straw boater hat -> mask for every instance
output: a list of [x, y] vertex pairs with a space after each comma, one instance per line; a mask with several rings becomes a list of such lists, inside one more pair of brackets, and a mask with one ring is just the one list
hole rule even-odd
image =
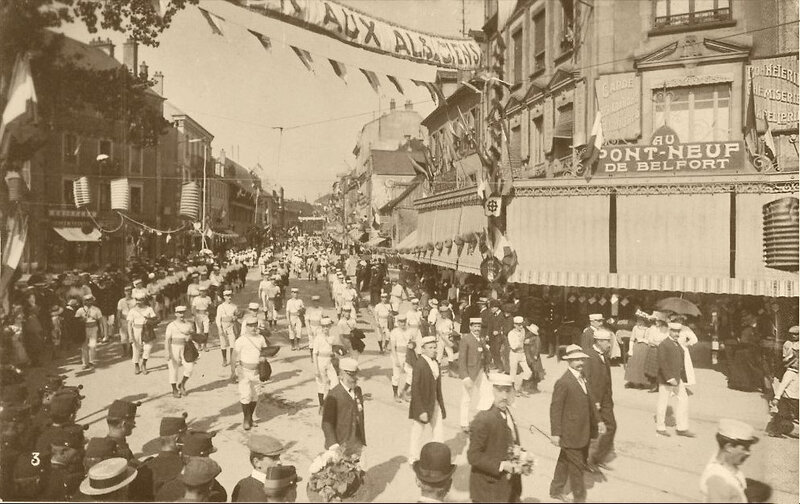
[[87, 477], [83, 481], [80, 486], [81, 493], [91, 496], [109, 494], [124, 487], [132, 482], [138, 474], [137, 470], [129, 466], [127, 460], [123, 458], [112, 458], [100, 462], [96, 464], [89, 469]]
[[575, 344], [572, 344], [567, 347], [564, 355], [561, 360], [566, 360], [585, 359], [590, 357], [582, 351], [581, 347]]
[[436, 343], [438, 338], [435, 336], [426, 336], [428, 337], [423, 337], [421, 340], [421, 346], [424, 346], [425, 344], [432, 343]]
[[513, 387], [514, 383], [513, 379], [511, 376], [504, 373], [493, 372], [489, 374], [488, 379], [491, 384], [496, 387]]

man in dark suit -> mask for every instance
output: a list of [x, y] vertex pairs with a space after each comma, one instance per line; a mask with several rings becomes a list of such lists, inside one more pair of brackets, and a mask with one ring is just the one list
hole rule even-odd
[[665, 418], [670, 396], [675, 395], [677, 399], [675, 415], [676, 419], [676, 435], [693, 438], [695, 434], [689, 431], [689, 424], [688, 397], [685, 386], [687, 379], [684, 364], [684, 350], [677, 340], [683, 327], [680, 323], [670, 322], [669, 327], [669, 337], [664, 339], [658, 346], [658, 396], [656, 412], [656, 432], [662, 436], [669, 436], [666, 430]]
[[484, 343], [481, 336], [481, 328], [482, 320], [479, 316], [468, 319], [470, 333], [463, 335], [459, 347], [459, 374], [463, 387], [460, 408], [460, 425], [463, 432], [468, 433], [473, 411], [479, 408], [482, 401], [481, 390], [486, 379], [484, 371]]
[[489, 302], [489, 309], [490, 313], [487, 317], [487, 326], [486, 330], [491, 350], [491, 361], [494, 368], [502, 372], [504, 368], [502, 357], [502, 348], [506, 333], [504, 332], [505, 318], [500, 308], [500, 302], [494, 299]]
[[361, 388], [357, 386], [358, 362], [351, 358], [342, 358], [339, 362], [339, 384], [328, 392], [323, 404], [322, 427], [325, 439], [325, 449], [334, 450], [341, 448], [344, 454], [360, 454], [364, 446], [366, 446], [363, 401]]
[[472, 302], [462, 311], [461, 316], [460, 331], [459, 331], [462, 336], [466, 334], [470, 333], [469, 324], [470, 318], [480, 318], [481, 308], [474, 296]]
[[594, 342], [594, 333], [603, 326], [603, 315], [599, 313], [591, 313], [589, 316], [589, 325], [583, 331], [580, 337], [580, 345], [585, 352], [591, 348]]
[[413, 469], [416, 475], [416, 481], [421, 493], [421, 498], [416, 502], [443, 502], [452, 485], [452, 477], [456, 469], [456, 465], [451, 463], [451, 452], [447, 445], [437, 442], [430, 442], [422, 447], [419, 460], [413, 464]]
[[586, 492], [583, 477], [583, 471], [586, 466], [590, 441], [598, 435], [598, 429], [595, 408], [589, 395], [587, 384], [582, 375], [585, 361], [588, 357], [578, 345], [569, 345], [562, 360], [567, 361], [569, 368], [555, 384], [550, 409], [552, 443], [561, 448], [550, 487], [550, 497], [565, 501], [564, 488], [568, 478], [575, 502], [585, 502]]
[[590, 454], [589, 461], [590, 470], [596, 467], [607, 468], [605, 461], [608, 455], [612, 451], [616, 429], [616, 422], [613, 409], [612, 386], [610, 367], [610, 355], [612, 333], [605, 329], [598, 329], [594, 334], [594, 345], [586, 352], [589, 356], [584, 365], [584, 374], [588, 383], [590, 395], [597, 415], [603, 427], [600, 427], [600, 435], [595, 450]]
[[409, 418], [413, 421], [410, 440], [409, 463], [413, 464], [419, 458], [422, 436], [427, 427], [431, 428], [433, 442], [444, 442], [443, 424], [446, 414], [442, 393], [441, 380], [441, 372], [436, 360], [437, 336], [428, 336], [421, 339], [421, 355], [416, 361], [412, 376], [411, 397], [409, 408]]
[[542, 349], [546, 351], [549, 357], [555, 356], [557, 344], [555, 336], [555, 332], [562, 320], [562, 315], [555, 298], [549, 293], [545, 295], [545, 306], [543, 311], [542, 336]]
[[479, 412], [473, 421], [470, 432], [470, 440], [467, 456], [468, 462], [471, 466], [470, 481], [470, 499], [474, 502], [519, 502], [522, 490], [520, 473], [515, 473], [513, 464], [509, 460], [509, 452], [512, 447], [519, 444], [519, 436], [517, 428], [509, 408], [514, 396], [513, 381], [509, 375], [498, 373], [490, 373], [489, 380], [493, 385], [494, 404], [487, 410]]
[[265, 502], [269, 501], [265, 486], [270, 469], [280, 465], [280, 456], [287, 448], [277, 440], [269, 436], [261, 434], [252, 434], [248, 442], [248, 447], [250, 451], [250, 462], [253, 468], [251, 475], [240, 480], [236, 485], [232, 493], [231, 502]]

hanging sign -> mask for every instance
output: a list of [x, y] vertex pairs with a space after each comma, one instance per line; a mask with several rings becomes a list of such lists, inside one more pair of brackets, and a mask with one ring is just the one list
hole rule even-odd
[[641, 93], [640, 76], [633, 72], [605, 75], [598, 77], [595, 83], [595, 92], [601, 115], [604, 140], [635, 140], [641, 135]]
[[[408, 29], [370, 16], [330, 0], [249, 0], [246, 5], [250, 10], [274, 17], [372, 51], [438, 66], [470, 70], [479, 68], [481, 61], [481, 49], [475, 40], [432, 35]], [[240, 3], [235, 0], [228, 0], [234, 3]]]
[[487, 198], [484, 204], [484, 212], [486, 217], [491, 216], [498, 217], [501, 215], [502, 207], [502, 198], [499, 196], [492, 196]]
[[502, 262], [493, 256], [489, 256], [482, 261], [480, 266], [481, 276], [489, 282], [499, 281], [503, 274], [503, 266]]
[[[752, 88], [755, 99], [754, 104], [756, 119], [767, 118], [773, 131], [798, 131], [798, 105], [800, 101], [800, 94], [798, 74], [798, 57], [795, 55], [753, 60], [747, 69], [747, 77], [752, 80]], [[750, 91], [749, 80], [746, 87], [748, 95]]]

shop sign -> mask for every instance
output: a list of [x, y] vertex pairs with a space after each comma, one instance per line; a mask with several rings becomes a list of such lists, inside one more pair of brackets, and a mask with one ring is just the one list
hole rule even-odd
[[365, 49], [432, 65], [469, 70], [477, 69], [480, 65], [482, 56], [480, 46], [474, 40], [461, 38], [437, 36], [411, 30], [371, 16], [333, 1], [305, 0], [249, 0], [248, 6], [251, 10], [294, 23]]
[[600, 150], [597, 175], [612, 177], [659, 176], [682, 176], [728, 174], [741, 173], [745, 168], [745, 152], [744, 143], [740, 141], [689, 143], [680, 143], [675, 135], [655, 136], [651, 145], [607, 146]]
[[600, 112], [604, 138], [608, 140], [635, 140], [641, 135], [641, 91], [640, 76], [633, 72], [599, 76], [595, 83], [595, 92]]
[[[798, 108], [800, 93], [798, 85], [798, 55], [754, 60], [747, 68], [747, 86], [748, 100], [751, 90], [754, 97], [754, 105], [756, 117], [759, 121], [766, 118], [774, 131], [797, 130], [798, 114]], [[747, 107], [743, 108], [747, 114]], [[752, 81], [752, 89], [749, 82]]]
[[503, 266], [500, 260], [499, 260], [493, 256], [489, 256], [483, 260], [480, 266], [481, 276], [489, 282], [494, 282], [499, 280], [503, 273]]
[[493, 196], [487, 198], [484, 205], [484, 210], [485, 216], [490, 217], [488, 216], [500, 217], [502, 209], [502, 201], [501, 197], [497, 196]]

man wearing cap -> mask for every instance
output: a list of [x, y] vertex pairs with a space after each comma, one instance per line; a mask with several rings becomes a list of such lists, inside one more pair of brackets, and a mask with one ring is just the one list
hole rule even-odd
[[331, 294], [334, 305], [337, 312], [337, 315], [341, 314], [343, 303], [342, 292], [345, 287], [344, 280], [344, 276], [341, 272], [337, 271], [331, 287]]
[[603, 315], [600, 313], [589, 313], [589, 326], [584, 329], [580, 337], [580, 344], [584, 351], [588, 351], [594, 344], [594, 332], [603, 327]]
[[439, 307], [439, 301], [435, 298], [428, 300], [427, 306], [428, 308], [428, 313], [426, 318], [428, 326], [428, 330], [427, 334], [435, 334], [435, 328], [440, 316]]
[[422, 337], [422, 333], [421, 331], [424, 318], [423, 314], [420, 308], [420, 302], [418, 298], [415, 297], [411, 299], [411, 308], [406, 313], [407, 325], [410, 336], [409, 341], [415, 343], [416, 347], [416, 354], [420, 355], [420, 347], [419, 342]]
[[274, 280], [269, 274], [265, 272], [264, 277], [259, 284], [258, 291], [261, 302], [266, 314], [267, 323], [271, 326], [275, 325], [277, 318], [275, 299], [279, 292], [279, 288], [275, 285]]
[[[209, 455], [218, 451], [213, 445], [213, 439], [216, 434], [215, 432], [189, 431], [183, 437], [183, 445], [181, 449], [183, 468], [181, 472], [177, 477], [165, 482], [155, 496], [155, 501], [160, 502], [176, 501], [185, 495], [186, 485], [184, 477], [186, 467], [192, 459], [209, 459]], [[206, 498], [206, 502], [227, 502], [227, 490], [213, 477], [209, 483], [209, 494]]]
[[180, 478], [184, 487], [184, 495], [173, 502], [220, 502], [213, 499], [212, 492], [215, 483], [217, 483], [216, 478], [221, 472], [220, 466], [213, 460], [207, 457], [189, 457], [181, 473]]
[[132, 291], [132, 295], [134, 299], [139, 299], [137, 298], [141, 297], [146, 300], [148, 293], [147, 289], [144, 286], [141, 278], [135, 278], [132, 282], [133, 287]]
[[140, 464], [134, 455], [127, 442], [127, 437], [131, 435], [133, 430], [136, 426], [135, 420], [137, 409], [140, 404], [124, 400], [114, 400], [108, 409], [106, 422], [108, 427], [108, 434], [106, 438], [111, 439], [117, 446], [116, 452], [121, 457], [126, 459], [134, 465]]
[[92, 294], [86, 294], [83, 298], [83, 306], [77, 310], [75, 316], [83, 321], [85, 328], [85, 338], [81, 350], [81, 358], [84, 369], [89, 369], [95, 365], [96, 355], [96, 348], [99, 337], [103, 337], [102, 333], [105, 328], [103, 321], [103, 315], [99, 308], [93, 304], [95, 300]]
[[472, 423], [467, 458], [471, 468], [469, 484], [470, 497], [473, 502], [519, 502], [522, 490], [521, 474], [515, 472], [513, 464], [509, 461], [509, 455], [515, 445], [519, 445], [519, 432], [509, 407], [514, 398], [513, 381], [510, 376], [502, 373], [490, 373], [489, 378], [493, 388], [493, 404], [489, 409], [478, 413]]
[[323, 409], [324, 399], [329, 390], [337, 384], [338, 380], [336, 372], [332, 362], [334, 337], [331, 333], [332, 321], [329, 317], [323, 316], [320, 321], [320, 327], [313, 342], [312, 349], [312, 361], [317, 389], [317, 393], [319, 405], [319, 413], [322, 414]]
[[704, 502], [713, 502], [717, 503], [728, 502], [737, 502], [741, 503], [752, 502], [769, 502], [769, 498], [753, 500], [749, 499], [747, 494], [748, 484], [744, 474], [741, 469], [741, 465], [749, 458], [752, 445], [758, 442], [758, 438], [754, 434], [754, 429], [748, 424], [734, 419], [720, 419], [716, 436], [718, 447], [717, 453], [707, 464], [700, 478], [700, 490], [704, 497]]
[[185, 384], [193, 372], [194, 362], [188, 362], [185, 357], [185, 345], [194, 345], [192, 338], [194, 325], [185, 319], [186, 307], [181, 305], [175, 307], [175, 319], [167, 325], [165, 333], [165, 347], [169, 378], [173, 396], [177, 398], [186, 395]]
[[608, 329], [600, 328], [594, 332], [594, 345], [586, 352], [588, 356], [584, 364], [584, 375], [589, 386], [589, 394], [592, 400], [597, 417], [600, 421], [599, 430], [599, 437], [596, 447], [589, 456], [589, 466], [591, 470], [596, 466], [606, 469], [605, 460], [614, 447], [614, 439], [617, 426], [613, 409], [612, 384], [610, 365], [610, 356], [613, 334]]
[[83, 469], [82, 462], [84, 451], [84, 427], [73, 424], [62, 429], [50, 440], [51, 446], [49, 465], [45, 473], [43, 492], [38, 499], [53, 502], [62, 502], [70, 500], [76, 495], [83, 476]]
[[389, 328], [389, 320], [392, 315], [392, 308], [388, 300], [390, 296], [385, 292], [380, 292], [380, 301], [374, 306], [374, 313], [378, 327], [379, 338], [378, 343], [379, 347], [379, 351], [382, 355], [384, 352], [385, 346], [389, 338], [390, 329]]
[[446, 411], [443, 399], [441, 383], [441, 371], [438, 363], [435, 359], [437, 348], [437, 336], [428, 336], [421, 339], [421, 356], [415, 364], [411, 386], [411, 398], [409, 408], [409, 418], [413, 421], [410, 438], [409, 464], [419, 459], [421, 441], [426, 427], [430, 427], [432, 434], [433, 441], [443, 442], [443, 421], [446, 417]]
[[118, 300], [116, 311], [116, 317], [117, 325], [119, 329], [120, 341], [123, 357], [130, 357], [132, 354], [129, 334], [128, 329], [127, 317], [130, 310], [136, 305], [136, 301], [132, 298], [132, 286], [126, 285], [124, 288], [124, 297]]
[[162, 417], [159, 432], [160, 451], [156, 456], [145, 461], [143, 465], [151, 471], [153, 476], [152, 480], [153, 486], [151, 495], [157, 495], [163, 485], [179, 476], [183, 466], [180, 449], [188, 428], [186, 422], [187, 412], [181, 416], [175, 417]]
[[[132, 482], [137, 478], [138, 472], [135, 468], [129, 466], [125, 458], [111, 458], [97, 463], [89, 469], [87, 476], [80, 485], [80, 491], [83, 495], [96, 502], [127, 502], [133, 496], [129, 496], [129, 488]], [[82, 498], [78, 500], [86, 500]]]
[[398, 278], [392, 278], [391, 281], [390, 299], [393, 312], [399, 312], [400, 308], [400, 305], [404, 299], [408, 299], [408, 294], [407, 296], [406, 290], [399, 282]]
[[250, 475], [240, 480], [232, 491], [231, 502], [265, 502], [269, 499], [265, 489], [266, 476], [270, 469], [280, 465], [280, 456], [285, 451], [286, 447], [276, 439], [267, 435], [254, 433], [250, 437], [247, 444], [250, 452], [249, 459], [253, 469]]
[[407, 328], [407, 318], [405, 314], [398, 314], [396, 317], [395, 327], [390, 331], [388, 343], [392, 365], [392, 375], [391, 380], [395, 402], [402, 402], [407, 389], [411, 383], [412, 369], [410, 365], [406, 363], [406, 355], [411, 336]]
[[310, 354], [313, 360], [313, 348], [314, 340], [319, 331], [321, 319], [323, 315], [322, 308], [320, 305], [320, 296], [314, 294], [311, 298], [311, 306], [306, 309], [305, 318], [309, 342], [308, 347]]
[[422, 447], [419, 460], [414, 462], [413, 469], [416, 475], [416, 482], [421, 492], [421, 496], [418, 502], [443, 502], [452, 485], [452, 478], [457, 466], [451, 462], [451, 453], [448, 446], [440, 442], [429, 442]]
[[207, 351], [207, 344], [210, 326], [209, 311], [212, 304], [212, 300], [208, 293], [208, 287], [202, 283], [198, 285], [199, 294], [192, 299], [190, 307], [193, 315], [195, 326], [195, 330], [197, 334], [197, 341], [201, 350]]
[[[513, 316], [513, 321], [514, 327], [507, 333], [507, 338], [509, 349], [509, 365], [510, 375], [513, 381], [517, 395], [528, 395], [522, 391], [522, 382], [529, 379], [532, 374], [525, 355], [524, 344], [525, 337], [524, 318], [520, 316]], [[522, 374], [518, 375], [518, 368], [522, 368]]]
[[258, 322], [256, 318], [248, 315], [244, 320], [244, 325], [242, 329], [242, 334], [236, 341], [234, 345], [234, 359], [237, 363], [238, 377], [238, 388], [243, 415], [243, 430], [250, 430], [253, 423], [253, 414], [257, 404], [260, 379], [258, 368], [261, 357], [261, 350], [267, 347], [267, 341], [257, 333]]
[[145, 326], [149, 325], [152, 327], [158, 323], [158, 319], [154, 310], [147, 304], [146, 297], [142, 297], [141, 293], [137, 293], [133, 296], [137, 304], [129, 311], [127, 319], [128, 329], [132, 342], [132, 360], [134, 364], [134, 370], [135, 374], [143, 373], [147, 374], [147, 369], [146, 365], [152, 349], [153, 341], [147, 337], [150, 330]]
[[358, 292], [354, 286], [354, 281], [351, 277], [346, 280], [345, 287], [342, 289], [341, 294], [343, 305], [350, 304], [354, 312], [352, 317], [355, 319], [357, 315], [356, 311], [359, 304], [360, 298]]
[[574, 502], [585, 502], [586, 492], [583, 475], [583, 471], [586, 466], [590, 441], [598, 435], [598, 421], [595, 407], [589, 394], [588, 386], [582, 374], [587, 356], [578, 345], [573, 344], [568, 346], [562, 359], [568, 363], [568, 370], [555, 382], [550, 408], [551, 442], [561, 449], [550, 486], [550, 496], [555, 499], [565, 501], [564, 488], [568, 479], [574, 498]]
[[35, 450], [40, 453], [40, 457], [45, 461], [49, 457], [51, 442], [54, 437], [60, 435], [61, 431], [70, 426], [75, 424], [75, 420], [83, 398], [79, 393], [77, 389], [68, 389], [66, 390], [61, 390], [54, 395], [48, 408], [50, 417], [52, 423], [48, 426], [44, 428], [38, 436], [35, 443]]
[[222, 356], [222, 363], [223, 367], [228, 367], [227, 354], [227, 349], [233, 347], [237, 337], [236, 332], [236, 321], [241, 315], [237, 305], [232, 302], [232, 292], [229, 288], [222, 292], [223, 297], [223, 301], [217, 308], [215, 321], [217, 326], [219, 337]]
[[299, 297], [299, 288], [291, 288], [291, 297], [287, 300], [285, 308], [289, 331], [289, 338], [291, 342], [292, 350], [300, 350], [300, 341], [302, 337], [302, 317], [305, 311], [305, 307], [303, 301]]
[[675, 412], [676, 424], [676, 435], [691, 438], [696, 435], [689, 430], [689, 401], [685, 386], [687, 377], [685, 371], [684, 350], [678, 341], [682, 327], [681, 323], [672, 322], [668, 324], [669, 330], [669, 336], [658, 345], [658, 397], [656, 411], [656, 431], [658, 435], [669, 436], [666, 430], [666, 412], [670, 397], [675, 395], [677, 403]]
[[446, 371], [448, 375], [455, 377], [455, 374], [451, 371], [450, 366], [454, 363], [455, 357], [453, 350], [454, 345], [452, 338], [456, 334], [455, 325], [452, 312], [444, 300], [437, 310], [439, 314], [432, 329], [431, 335], [436, 335], [438, 343], [437, 347], [436, 360], [441, 363], [442, 369]]
[[324, 436], [324, 447], [328, 450], [335, 450], [340, 449], [344, 455], [359, 454], [366, 445], [365, 436], [364, 409], [362, 391], [357, 384], [358, 362], [351, 358], [342, 358], [339, 362], [339, 383], [329, 391], [324, 401], [322, 416], [322, 428]]
[[109, 438], [97, 438], [91, 438], [86, 447], [83, 462], [83, 466], [86, 471], [99, 462], [112, 458], [118, 457], [116, 450], [116, 443], [110, 439]]
[[463, 387], [460, 406], [460, 425], [463, 432], [468, 433], [471, 422], [475, 411], [481, 408], [483, 390], [485, 386], [486, 377], [484, 371], [484, 345], [481, 333], [483, 320], [479, 317], [471, 317], [469, 321], [469, 333], [462, 336], [459, 346], [459, 375]]

